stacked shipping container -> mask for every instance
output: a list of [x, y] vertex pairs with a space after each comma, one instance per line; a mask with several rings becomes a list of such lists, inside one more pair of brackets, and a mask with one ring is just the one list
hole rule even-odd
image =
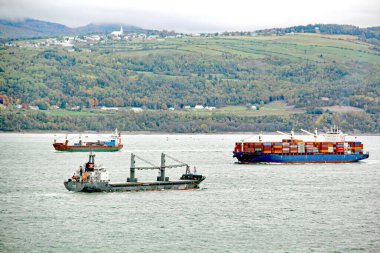
[[270, 142], [264, 142], [263, 145], [263, 153], [266, 154], [270, 154], [272, 151], [272, 143]]
[[276, 154], [318, 154], [351, 154], [349, 153], [358, 154], [363, 154], [363, 144], [360, 142], [303, 142], [299, 140], [283, 140], [283, 142], [246, 142], [242, 143], [240, 142], [236, 143], [235, 148], [235, 152], [253, 153]]
[[363, 152], [363, 144], [360, 142], [349, 142], [349, 144], [351, 147], [351, 152], [355, 154], [362, 154]]

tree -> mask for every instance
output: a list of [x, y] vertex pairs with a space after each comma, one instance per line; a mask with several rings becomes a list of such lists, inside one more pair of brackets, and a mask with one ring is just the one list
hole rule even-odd
[[168, 108], [166, 104], [167, 103], [162, 103], [161, 108], [163, 110], [167, 110]]

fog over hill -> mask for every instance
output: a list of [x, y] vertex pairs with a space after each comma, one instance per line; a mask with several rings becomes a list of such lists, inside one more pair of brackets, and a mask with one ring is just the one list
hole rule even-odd
[[148, 32], [151, 30], [146, 30], [138, 27], [124, 24], [97, 24], [92, 23], [85, 26], [75, 28], [71, 28], [61, 24], [44, 21], [29, 18], [27, 19], [12, 21], [13, 20], [0, 19], [0, 37], [3, 38], [15, 39], [24, 38], [37, 38], [53, 36], [73, 35], [98, 34], [106, 34], [116, 30], [119, 30], [121, 25], [122, 25], [125, 32]]
[[[0, 19], [0, 38], [5, 39], [41, 38], [52, 36], [75, 35], [98, 34], [107, 34], [120, 29], [121, 25], [125, 33], [157, 33], [157, 30], [141, 28], [133, 25], [110, 23], [91, 23], [85, 26], [73, 28], [60, 24], [28, 18], [27, 19], [15, 20]], [[380, 26], [374, 27], [362, 28], [352, 25], [326, 24], [311, 24], [307, 25], [300, 25], [291, 27], [279, 28], [265, 29], [253, 31], [261, 34], [273, 34], [282, 35], [288, 33], [312, 33], [335, 34], [339, 34], [352, 35], [360, 37], [363, 39], [372, 39], [372, 41], [366, 41], [368, 42], [380, 45]], [[238, 35], [240, 31], [228, 31], [227, 35]]]

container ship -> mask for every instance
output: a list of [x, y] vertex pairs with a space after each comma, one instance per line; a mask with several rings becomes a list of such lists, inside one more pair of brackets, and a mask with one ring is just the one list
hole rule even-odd
[[121, 134], [116, 129], [112, 136], [106, 140], [88, 141], [83, 141], [80, 134], [78, 141], [73, 143], [74, 144], [69, 144], [69, 140], [74, 139], [75, 137], [68, 139], [67, 134], [64, 142], [59, 142], [55, 138], [53, 145], [54, 149], [58, 151], [73, 152], [90, 152], [88, 151], [97, 152], [113, 152], [118, 151], [123, 148], [123, 144], [121, 142]]
[[[190, 167], [189, 165], [167, 155], [163, 153], [161, 155], [161, 166], [157, 166], [132, 153], [131, 156], [130, 177], [127, 178], [126, 182], [111, 183], [109, 179], [109, 173], [105, 168], [96, 166], [94, 160], [95, 155], [90, 152], [89, 161], [85, 163], [84, 168], [82, 166], [75, 172], [73, 176], [66, 181], [64, 183], [65, 188], [70, 191], [81, 192], [94, 192], [141, 191], [170, 190], [180, 190], [195, 189], [199, 188], [199, 184], [206, 178], [204, 176], [197, 174], [194, 167], [194, 173], [190, 173]], [[135, 174], [136, 170], [156, 170], [160, 171], [156, 181], [139, 181]], [[169, 180], [169, 177], [165, 176], [166, 169], [177, 167], [186, 167], [186, 172], [177, 180]], [[135, 163], [136, 158], [141, 160], [151, 165], [147, 167], [137, 167]], [[166, 156], [179, 163], [172, 165], [166, 165]]]
[[233, 157], [237, 158], [239, 163], [348, 163], [360, 161], [369, 157], [369, 153], [363, 153], [363, 143], [359, 141], [345, 141], [345, 136], [338, 128], [334, 126], [324, 136], [324, 141], [318, 141], [317, 129], [315, 129], [314, 134], [302, 129], [300, 130], [314, 137], [314, 141], [308, 142], [294, 138], [294, 132], [292, 131], [290, 135], [277, 131], [278, 133], [289, 136], [290, 138], [284, 139], [280, 142], [263, 142], [261, 136], [259, 136], [259, 142], [246, 142], [242, 141], [236, 143], [233, 153]]

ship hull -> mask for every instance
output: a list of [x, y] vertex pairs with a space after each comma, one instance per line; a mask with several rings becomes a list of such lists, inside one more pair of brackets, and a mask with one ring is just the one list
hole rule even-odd
[[98, 146], [94, 145], [88, 146], [74, 146], [66, 145], [62, 143], [54, 143], [53, 146], [57, 151], [72, 152], [91, 152], [89, 151], [96, 152], [116, 152], [123, 148], [123, 145], [115, 146]]
[[198, 189], [200, 184], [205, 178], [204, 176], [199, 180], [183, 180], [158, 182], [132, 182], [120, 183], [98, 182], [87, 182], [69, 181], [65, 181], [64, 184], [65, 188], [70, 191], [81, 192], [117, 192], [146, 191], [171, 190], [177, 190]]
[[348, 163], [357, 162], [364, 159], [366, 159], [370, 156], [367, 154], [308, 154], [297, 155], [279, 154], [265, 154], [234, 152], [233, 156], [237, 158], [240, 163]]

